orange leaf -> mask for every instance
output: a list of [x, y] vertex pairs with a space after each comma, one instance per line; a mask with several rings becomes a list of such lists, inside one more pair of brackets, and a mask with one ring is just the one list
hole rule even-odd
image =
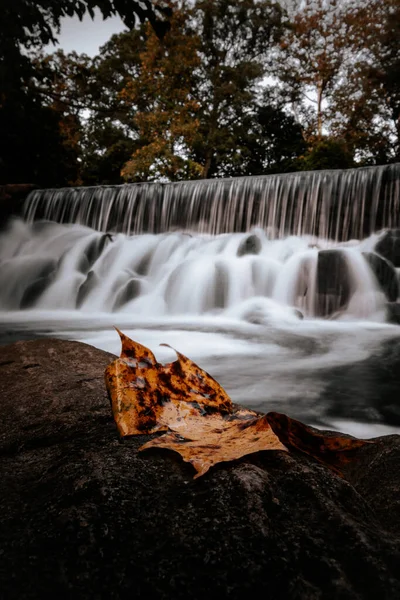
[[141, 450], [158, 447], [170, 449], [180, 453], [184, 460], [191, 463], [197, 471], [197, 477], [207, 472], [211, 466], [220, 462], [235, 460], [245, 455], [263, 450], [287, 450], [270, 427], [266, 416], [259, 416], [252, 411], [244, 409], [234, 412], [231, 400], [221, 386], [207, 373], [179, 352], [177, 361], [164, 366], [158, 363], [150, 350], [132, 340], [117, 330], [120, 335], [122, 343], [121, 357], [108, 366], [105, 373], [105, 381], [110, 395], [114, 417], [121, 437], [168, 430], [167, 434], [152, 440], [143, 446]]
[[117, 330], [122, 340], [121, 356], [107, 367], [105, 374], [106, 385], [110, 395], [114, 417], [121, 437], [166, 430], [165, 434], [146, 443], [140, 450], [155, 448], [165, 448], [179, 453], [185, 461], [191, 463], [197, 471], [196, 478], [207, 472], [210, 467], [220, 462], [231, 461], [249, 454], [265, 450], [287, 450], [286, 446], [308, 455], [342, 476], [341, 469], [354, 458], [357, 450], [370, 442], [330, 432], [322, 432], [279, 413], [272, 412], [261, 416], [248, 409], [234, 410], [231, 400], [221, 386], [207, 373], [186, 357], [179, 353], [176, 361], [166, 365], [159, 364], [150, 350], [132, 340]]
[[373, 442], [359, 439], [349, 436], [345, 436], [331, 432], [323, 432], [302, 423], [283, 414], [275, 412], [269, 412], [267, 417], [271, 427], [282, 443], [289, 447], [311, 456], [315, 459], [342, 476], [341, 469], [348, 463], [354, 459], [356, 451], [362, 447]]
[[241, 411], [234, 413], [229, 417], [216, 414], [202, 416], [198, 415], [189, 415], [168, 425], [171, 431], [146, 443], [140, 449], [164, 448], [176, 451], [181, 455], [184, 461], [191, 463], [197, 472], [195, 478], [205, 474], [212, 466], [221, 462], [233, 461], [251, 453], [267, 450], [287, 450], [272, 430], [265, 415], [260, 417], [251, 411]]
[[169, 421], [176, 418], [177, 409], [182, 412], [181, 402], [184, 402], [185, 414], [193, 411], [199, 415], [217, 411], [224, 413], [233, 411], [230, 398], [219, 384], [208, 374], [187, 358], [177, 352], [178, 360], [164, 366], [158, 363], [151, 351], [140, 344], [133, 341], [117, 330], [121, 338], [122, 346], [121, 356], [107, 367], [105, 374], [105, 382], [110, 395], [114, 417], [121, 436], [149, 433], [166, 429]]

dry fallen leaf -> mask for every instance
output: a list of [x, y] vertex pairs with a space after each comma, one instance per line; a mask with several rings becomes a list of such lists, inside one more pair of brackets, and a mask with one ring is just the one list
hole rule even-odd
[[202, 370], [194, 363], [179, 353], [176, 361], [166, 365], [159, 364], [150, 350], [129, 338], [117, 330], [121, 338], [122, 346], [121, 356], [108, 366], [105, 373], [105, 382], [111, 398], [114, 417], [121, 436], [149, 433], [167, 429], [170, 422], [191, 414], [228, 413], [232, 412], [232, 402], [224, 390], [209, 374]]
[[342, 476], [341, 470], [345, 465], [354, 459], [356, 451], [362, 447], [373, 442], [359, 439], [349, 436], [337, 435], [333, 433], [325, 433], [302, 423], [283, 414], [275, 412], [268, 412], [267, 417], [272, 429], [283, 443], [289, 448], [293, 448], [312, 457]]
[[261, 416], [248, 409], [235, 410], [229, 397], [220, 385], [211, 376], [182, 354], [177, 353], [177, 360], [167, 365], [159, 364], [150, 350], [127, 337], [118, 330], [122, 344], [121, 356], [108, 366], [105, 373], [106, 384], [111, 400], [114, 417], [121, 437], [165, 431], [163, 435], [148, 442], [139, 449], [166, 448], [179, 453], [185, 461], [191, 463], [197, 471], [196, 477], [203, 475], [212, 466], [220, 462], [231, 461], [249, 454], [265, 450], [276, 450], [287, 451], [287, 447], [305, 453], [341, 475], [341, 469], [353, 459], [357, 450], [370, 442], [349, 437], [321, 432], [283, 414], [273, 412]]
[[220, 462], [230, 461], [251, 453], [263, 450], [287, 450], [272, 430], [266, 417], [244, 409], [234, 412], [231, 400], [221, 386], [208, 374], [187, 358], [177, 352], [178, 360], [164, 366], [158, 363], [152, 353], [117, 330], [120, 335], [122, 343], [121, 357], [108, 366], [105, 373], [106, 385], [110, 395], [114, 417], [121, 437], [138, 434], [169, 430], [165, 435], [154, 439], [143, 446], [141, 450], [157, 447], [170, 449], [179, 453], [186, 462], [190, 462], [197, 471], [197, 477], [207, 472], [211, 466]]
[[266, 416], [259, 416], [249, 411], [241, 411], [228, 417], [217, 414], [201, 416], [190, 416], [170, 425], [171, 431], [146, 443], [140, 450], [155, 448], [165, 448], [178, 452], [186, 462], [190, 462], [197, 471], [196, 478], [206, 473], [212, 465], [222, 462], [232, 461], [252, 453], [267, 450], [287, 450], [271, 429]]

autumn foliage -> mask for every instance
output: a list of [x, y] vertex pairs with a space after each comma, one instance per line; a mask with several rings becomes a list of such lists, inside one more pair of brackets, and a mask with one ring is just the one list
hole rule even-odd
[[171, 21], [171, 29], [161, 41], [148, 24], [144, 50], [140, 53], [139, 76], [130, 80], [119, 95], [127, 107], [136, 106], [134, 121], [143, 143], [123, 168], [122, 175], [127, 180], [157, 179], [161, 177], [172, 179], [176, 178], [189, 179], [199, 177], [202, 166], [187, 157], [187, 149], [194, 143], [199, 125], [196, 115], [200, 105], [193, 96], [194, 73], [200, 62], [198, 52], [199, 40], [198, 36], [186, 34], [184, 26], [186, 16], [183, 12], [175, 11]]
[[247, 408], [235, 408], [226, 392], [211, 376], [182, 354], [177, 353], [177, 360], [166, 365], [159, 364], [149, 349], [132, 340], [117, 330], [122, 340], [121, 356], [108, 366], [105, 372], [105, 381], [110, 396], [114, 418], [121, 437], [166, 432], [146, 443], [139, 449], [164, 448], [178, 452], [186, 462], [191, 463], [197, 472], [195, 478], [205, 474], [213, 465], [238, 459], [246, 455], [267, 450], [300, 452], [309, 456], [340, 474], [344, 465], [353, 459], [357, 450], [369, 442], [350, 437], [321, 432], [279, 413], [259, 414]]

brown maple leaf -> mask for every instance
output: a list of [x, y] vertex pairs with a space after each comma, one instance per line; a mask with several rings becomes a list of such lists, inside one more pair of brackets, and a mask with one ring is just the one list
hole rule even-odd
[[283, 414], [275, 412], [270, 412], [266, 415], [273, 430], [282, 442], [290, 449], [294, 449], [308, 455], [337, 473], [343, 477], [342, 469], [355, 458], [357, 450], [368, 444], [374, 443], [373, 442], [331, 432], [324, 432], [304, 424]]
[[111, 400], [114, 417], [121, 437], [168, 430], [166, 434], [152, 440], [140, 449], [165, 448], [178, 452], [186, 462], [190, 462], [197, 471], [197, 477], [206, 473], [211, 466], [221, 462], [235, 460], [245, 455], [263, 450], [287, 450], [272, 430], [266, 417], [245, 409], [235, 411], [229, 397], [220, 385], [207, 373], [190, 360], [177, 352], [178, 360], [166, 365], [159, 364], [150, 350], [132, 340], [117, 330], [120, 335], [122, 343], [121, 357], [108, 366], [105, 373], [106, 384]]
[[231, 461], [256, 452], [267, 450], [287, 451], [287, 447], [306, 454], [342, 476], [342, 468], [355, 457], [357, 450], [371, 442], [329, 432], [322, 432], [282, 414], [273, 412], [261, 416], [248, 409], [235, 410], [230, 398], [219, 384], [211, 376], [182, 354], [177, 353], [177, 360], [166, 365], [159, 364], [150, 350], [129, 338], [117, 330], [121, 338], [122, 346], [121, 356], [108, 366], [105, 373], [105, 380], [110, 397], [115, 421], [121, 437], [165, 431], [163, 435], [148, 442], [139, 449], [166, 448], [179, 453], [185, 461], [191, 463], [197, 471], [196, 478], [206, 473], [212, 465], [222, 462]]
[[166, 365], [159, 364], [150, 350], [129, 338], [117, 330], [121, 338], [122, 346], [121, 356], [107, 367], [105, 373], [105, 381], [111, 399], [114, 418], [121, 436], [149, 433], [167, 429], [169, 423], [183, 416], [209, 414], [213, 412], [231, 413], [233, 408], [230, 398], [219, 384], [208, 374], [187, 358], [177, 352], [178, 360]]

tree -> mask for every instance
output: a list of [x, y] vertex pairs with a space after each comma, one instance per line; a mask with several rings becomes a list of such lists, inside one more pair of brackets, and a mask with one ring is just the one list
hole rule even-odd
[[268, 69], [269, 53], [279, 37], [282, 17], [279, 6], [268, 1], [244, 0], [237, 2], [230, 0], [198, 0], [194, 5], [182, 1], [175, 9], [170, 31], [161, 42], [151, 35], [147, 40], [139, 75], [124, 92], [126, 100], [138, 109], [135, 119], [144, 147], [137, 151], [123, 171], [125, 178], [177, 178], [243, 175], [249, 162], [250, 146], [255, 144], [260, 124], [256, 125], [260, 94], [260, 84]]
[[[204, 174], [211, 137], [213, 158], [206, 173], [228, 176], [263, 173], [294, 169], [294, 158], [305, 151], [300, 128], [281, 108], [273, 106], [269, 97], [261, 94], [258, 83], [267, 66], [265, 38], [269, 27], [276, 37], [275, 25], [265, 22], [266, 9], [263, 5], [260, 12], [241, 12], [234, 6], [235, 20], [229, 12], [225, 15], [226, 3], [220, 4], [216, 19], [215, 4], [198, 10], [183, 3], [175, 6], [171, 30], [161, 42], [147, 26], [115, 36], [102, 48], [99, 56], [87, 63], [87, 57], [53, 55], [48, 61], [53, 72], [47, 82], [50, 99], [61, 94], [65, 105], [78, 106], [85, 111], [81, 141], [81, 178], [84, 183], [119, 183], [118, 162], [127, 163], [122, 171], [127, 181], [197, 178]], [[210, 18], [216, 22], [218, 34], [214, 31], [206, 46], [198, 34], [202, 31], [205, 8], [212, 11]], [[211, 132], [210, 98], [214, 98], [214, 109], [217, 115], [217, 127]], [[221, 45], [224, 60], [215, 64], [214, 50], [216, 43]], [[68, 79], [57, 91], [54, 82], [59, 77]], [[230, 41], [226, 38], [227, 21], [232, 24]], [[264, 24], [260, 31], [260, 18]], [[230, 50], [235, 46], [235, 56]], [[206, 29], [210, 35], [209, 22]]]
[[297, 160], [297, 169], [306, 171], [328, 169], [346, 169], [354, 167], [354, 158], [345, 141], [341, 139], [326, 137], [318, 140], [313, 146], [309, 147], [306, 153]]
[[327, 102], [331, 97], [350, 57], [349, 50], [353, 33], [354, 21], [351, 17], [353, 8], [346, 0], [305, 0], [291, 3], [290, 25], [281, 41], [281, 51], [276, 64], [276, 75], [282, 86], [282, 92], [293, 106], [295, 112], [302, 123], [306, 139], [321, 139], [324, 133], [325, 111]]
[[56, 43], [62, 17], [71, 17], [77, 15], [81, 20], [87, 11], [94, 19], [95, 9], [99, 9], [104, 19], [117, 14], [121, 17], [129, 29], [134, 28], [138, 16], [141, 22], [149, 21], [161, 38], [169, 28], [168, 20], [171, 15], [171, 10], [168, 2], [152, 2], [148, 0], [137, 1], [131, 0], [3, 0], [2, 13], [2, 24], [0, 32], [0, 51], [0, 55], [8, 48], [22, 46], [27, 49], [43, 46], [51, 42]]
[[335, 97], [336, 113], [332, 118], [332, 129], [347, 140], [348, 144], [354, 148], [361, 162], [368, 164], [379, 164], [400, 160], [400, 5], [398, 0], [367, 0], [355, 7], [353, 18], [357, 33], [352, 42], [358, 58], [353, 61], [351, 72], [338, 88]]
[[140, 50], [143, 46], [144, 38], [140, 29], [135, 29], [130, 32], [113, 36], [101, 49], [99, 55], [92, 59], [84, 55], [78, 55], [74, 52], [67, 55], [60, 51], [45, 57], [41, 57], [36, 70], [41, 73], [40, 91], [43, 103], [58, 109], [60, 117], [64, 122], [72, 118], [79, 121], [79, 138], [77, 142], [79, 149], [79, 179], [84, 184], [117, 184], [123, 182], [120, 174], [121, 168], [137, 148], [138, 133], [132, 125], [135, 112], [132, 107], [127, 105], [120, 94], [130, 79], [135, 77], [140, 63]]
[[[77, 15], [81, 18], [87, 11], [93, 17], [95, 7], [100, 10], [104, 18], [118, 13], [127, 25], [133, 27], [136, 15], [141, 20], [148, 19], [161, 38], [168, 29], [171, 10], [167, 3], [152, 3], [148, 0], [141, 2], [126, 0], [3, 0], [0, 33], [0, 125], [2, 133], [0, 143], [0, 182], [30, 180], [43, 185], [51, 185], [52, 175], [60, 170], [58, 166], [72, 160], [71, 148], [66, 148], [65, 141], [66, 136], [71, 138], [72, 119], [60, 122], [55, 106], [43, 105], [40, 90], [43, 71], [37, 69], [37, 61], [32, 60], [32, 53], [51, 41], [55, 44], [62, 17]], [[71, 180], [66, 171], [60, 178], [60, 184]], [[67, 171], [76, 170], [76, 165], [68, 167]]]
[[301, 126], [296, 122], [294, 116], [285, 112], [283, 107], [276, 106], [275, 107], [267, 91], [264, 95], [264, 101], [257, 109], [254, 125], [255, 129], [253, 139], [247, 141], [248, 160], [243, 174], [256, 175], [271, 173], [283, 173], [299, 170], [298, 160], [308, 149], [303, 137]]
[[137, 129], [142, 143], [121, 171], [126, 180], [137, 181], [160, 179], [189, 179], [199, 175], [201, 167], [188, 156], [188, 151], [197, 135], [199, 124], [196, 116], [199, 106], [194, 94], [196, 73], [200, 62], [197, 50], [199, 43], [198, 37], [188, 26], [190, 11], [187, 7], [175, 5], [170, 29], [161, 41], [147, 25], [144, 49], [140, 56], [140, 65], [137, 77], [133, 77], [121, 92], [121, 96], [128, 107], [135, 107], [134, 125]]
[[198, 0], [195, 6], [194, 18], [201, 42], [200, 51], [201, 61], [199, 71], [197, 96], [200, 106], [198, 117], [200, 125], [193, 151], [193, 158], [202, 165], [202, 177], [229, 176], [241, 173], [243, 161], [248, 154], [248, 146], [249, 136], [254, 139], [250, 124], [255, 121], [258, 108], [258, 98], [261, 92], [260, 84], [268, 72], [272, 50], [280, 37], [282, 29], [282, 12], [278, 4], [265, 0], [241, 0], [235, 2], [231, 0]]
[[140, 68], [140, 54], [145, 42], [143, 27], [112, 37], [100, 50], [100, 54], [92, 60], [90, 82], [85, 96], [86, 106], [83, 133], [81, 140], [82, 152], [81, 177], [85, 184], [116, 184], [123, 183], [121, 172], [122, 167], [139, 147], [139, 133], [134, 123], [135, 107], [126, 103], [122, 93], [129, 81], [137, 76]]

